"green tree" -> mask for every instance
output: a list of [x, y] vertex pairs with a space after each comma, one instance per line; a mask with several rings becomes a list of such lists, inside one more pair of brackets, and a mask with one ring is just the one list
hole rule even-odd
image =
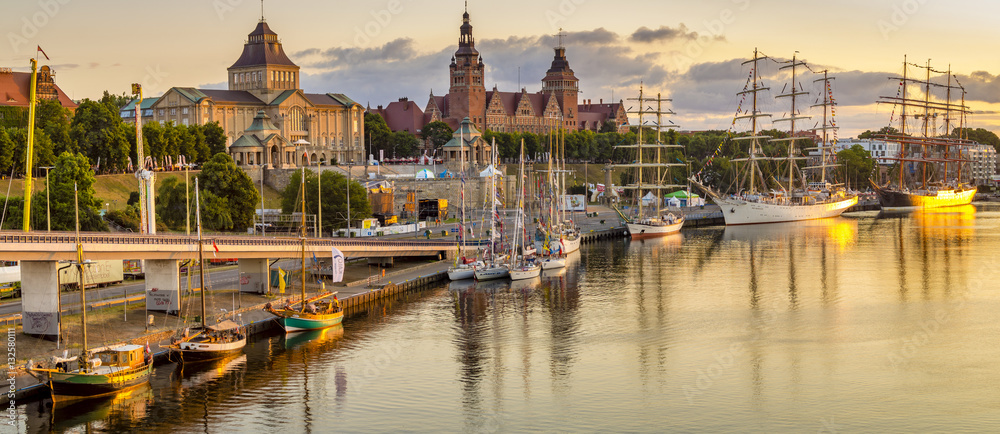
[[420, 142], [416, 136], [405, 131], [398, 131], [390, 134], [390, 147], [394, 156], [401, 157], [407, 157], [416, 156], [419, 151]]
[[991, 131], [981, 128], [972, 129], [968, 128], [955, 128], [949, 136], [953, 138], [965, 138], [981, 144], [992, 146], [1000, 152], [1000, 139], [996, 134]]
[[603, 122], [599, 130], [599, 133], [617, 133], [617, 125], [615, 120], [610, 119]]
[[[305, 173], [306, 189], [306, 214], [315, 214], [321, 202], [322, 208], [322, 229], [326, 234], [333, 230], [346, 227], [347, 205], [347, 179], [344, 175], [331, 171], [324, 171], [321, 176], [322, 186], [322, 201], [318, 201], [319, 195], [316, 173], [308, 169]], [[371, 217], [371, 208], [365, 188], [356, 181], [352, 180], [350, 188], [350, 215], [353, 227], [357, 227], [356, 222]], [[282, 212], [287, 213], [301, 212], [301, 193], [302, 169], [293, 173], [288, 185], [282, 193]]]
[[202, 162], [206, 161], [211, 157], [210, 150], [203, 128], [197, 125], [193, 125], [188, 128], [191, 141], [188, 152], [190, 153], [185, 155], [189, 162]]
[[858, 137], [860, 139], [868, 139], [879, 138], [886, 135], [898, 135], [899, 131], [891, 126], [883, 127], [877, 131], [866, 130], [865, 132], [859, 134]]
[[[52, 220], [51, 225], [53, 230], [68, 231], [75, 229], [74, 202], [74, 187], [79, 191], [79, 211], [81, 230], [90, 231], [107, 231], [107, 226], [101, 218], [98, 212], [102, 207], [102, 201], [96, 197], [94, 188], [95, 178], [90, 166], [89, 159], [81, 153], [73, 154], [65, 152], [58, 157], [49, 177], [49, 200], [51, 210], [58, 210], [51, 213]], [[34, 217], [38, 213], [44, 223], [46, 196], [44, 191], [36, 194], [33, 200], [32, 218], [34, 223], [39, 220]], [[41, 224], [34, 224], [36, 228], [44, 227]]]
[[36, 126], [41, 128], [52, 141], [52, 150], [54, 155], [60, 155], [64, 152], [76, 153], [78, 150], [70, 134], [70, 120], [71, 116], [69, 110], [63, 107], [58, 101], [46, 100], [39, 100], [36, 109]]
[[[144, 146], [144, 154], [153, 158], [158, 161], [165, 155], [166, 141], [164, 128], [157, 122], [150, 122], [142, 125], [142, 130]], [[131, 156], [134, 162], [137, 159], [134, 148]]]
[[433, 150], [438, 150], [452, 138], [453, 131], [447, 123], [440, 121], [435, 121], [424, 125], [421, 131], [422, 138], [430, 143]]
[[[186, 183], [178, 177], [172, 177], [166, 179], [162, 182], [157, 190], [156, 208], [157, 216], [166, 226], [174, 230], [182, 231], [186, 230], [189, 194]], [[190, 191], [191, 209], [191, 220], [192, 228], [196, 226], [194, 207], [194, 190]]]
[[127, 138], [126, 129], [117, 112], [110, 109], [109, 105], [88, 100], [84, 100], [78, 108], [71, 124], [71, 136], [76, 143], [77, 149], [89, 158], [94, 166], [100, 162], [100, 172], [119, 172], [125, 169], [127, 165], [127, 158], [132, 147]]
[[6, 128], [0, 127], [0, 178], [5, 178], [11, 174], [11, 170], [13, 169], [15, 144], [8, 134]]
[[121, 95], [114, 95], [105, 90], [99, 102], [110, 110], [116, 113], [120, 113], [121, 109], [130, 103], [134, 99], [133, 96], [124, 91]]
[[[228, 154], [220, 153], [212, 157], [204, 166], [199, 179], [202, 195], [203, 217], [206, 211], [228, 215], [228, 219], [215, 219], [212, 228], [216, 230], [244, 230], [252, 226], [256, 208], [255, 205], [260, 203], [260, 195], [249, 175], [239, 168]], [[210, 210], [209, 206], [217, 207]]]
[[875, 162], [870, 153], [861, 146], [857, 144], [848, 149], [845, 149], [837, 153], [837, 162], [839, 166], [837, 169], [839, 179], [845, 181], [850, 188], [858, 189], [863, 188], [872, 173], [875, 166]]
[[[12, 168], [15, 175], [23, 175], [26, 161], [27, 139], [27, 129], [25, 128], [7, 130], [10, 138], [14, 144], [12, 155]], [[43, 166], [52, 166], [55, 160], [52, 150], [51, 141], [41, 128], [36, 128], [34, 137], [33, 150], [33, 165], [35, 168]], [[8, 171], [6, 175], [11, 174]]]
[[385, 121], [380, 115], [372, 113], [365, 113], [364, 126], [365, 139], [371, 144], [369, 152], [378, 157], [380, 149], [385, 152], [387, 158], [392, 155], [390, 145], [390, 139], [391, 133]]
[[202, 125], [202, 131], [205, 137], [205, 141], [208, 147], [209, 154], [203, 156], [203, 159], [197, 162], [207, 161], [214, 155], [226, 152], [227, 137], [223, 128], [219, 124], [217, 121]]

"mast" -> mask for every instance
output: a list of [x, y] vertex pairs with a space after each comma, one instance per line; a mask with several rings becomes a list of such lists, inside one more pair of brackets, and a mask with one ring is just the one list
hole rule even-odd
[[201, 292], [201, 308], [202, 312], [201, 316], [202, 322], [202, 329], [207, 328], [206, 311], [206, 289], [204, 272], [204, 268], [202, 227], [200, 209], [200, 200], [199, 177], [196, 177], [196, 212], [197, 226], [198, 248], [199, 271]]
[[83, 365], [81, 368], [81, 372], [87, 371], [87, 365], [86, 361], [88, 356], [86, 308], [85, 281], [84, 265], [82, 244], [80, 240], [80, 231], [78, 197], [78, 186], [74, 182], [75, 225], [77, 250], [77, 265], [79, 277], [78, 283], [80, 291], [81, 307], [82, 341], [82, 348], [81, 353], [84, 359]]
[[787, 158], [789, 167], [788, 172], [789, 176], [788, 181], [788, 185], [789, 199], [794, 188], [794, 178], [795, 160], [800, 159], [795, 156], [795, 142], [797, 141], [795, 125], [796, 121], [802, 119], [809, 119], [809, 116], [798, 116], [797, 103], [798, 97], [809, 93], [797, 87], [796, 75], [796, 67], [806, 65], [805, 62], [797, 61], [797, 51], [794, 55], [789, 65], [782, 66], [780, 69], [791, 69], [791, 88], [789, 93], [777, 95], [776, 98], [790, 98], [790, 112], [787, 118], [774, 120], [773, 122], [790, 122], [789, 138], [785, 139], [773, 139], [770, 141], [787, 141], [788, 145]]
[[496, 174], [497, 170], [495, 165], [496, 157], [495, 137], [492, 141], [491, 152], [490, 159], [494, 169], [490, 176], [491, 180], [491, 186], [489, 199], [491, 206], [489, 253], [490, 260], [495, 264], [494, 249], [496, 233], [496, 215], [497, 211], [496, 206]]
[[[615, 146], [619, 149], [636, 148], [636, 161], [631, 163], [612, 165], [618, 167], [636, 168], [637, 178], [633, 184], [622, 187], [636, 190], [636, 201], [639, 212], [636, 222], [643, 219], [642, 190], [656, 191], [656, 213], [660, 214], [662, 210], [662, 199], [661, 190], [665, 188], [684, 188], [686, 185], [663, 184], [663, 169], [674, 167], [684, 166], [684, 164], [662, 162], [662, 148], [681, 148], [680, 145], [662, 143], [660, 136], [662, 128], [678, 128], [676, 124], [663, 125], [663, 115], [672, 115], [677, 114], [671, 110], [663, 108], [663, 103], [673, 101], [668, 98], [662, 98], [662, 94], [648, 98], [644, 97], [644, 90], [641, 85], [639, 98], [629, 98], [630, 101], [637, 101], [640, 105], [638, 111], [630, 111], [631, 114], [638, 114], [638, 120], [639, 130], [636, 144]], [[656, 138], [654, 144], [644, 144], [642, 138], [643, 117], [647, 114], [656, 114]], [[643, 177], [645, 168], [656, 169], [656, 177], [653, 183], [645, 184]], [[656, 148], [656, 162], [645, 162], [643, 151], [648, 148]], [[643, 107], [646, 103], [656, 102], [656, 109]]]
[[899, 182], [898, 186], [902, 191], [904, 184], [903, 185], [904, 168], [904, 162], [901, 158], [905, 158], [906, 139], [905, 141], [906, 131], [906, 107], [905, 102], [907, 99], [907, 56], [904, 54], [903, 71], [903, 79], [901, 83], [902, 87], [902, 94], [903, 104], [901, 109], [900, 132], [901, 140], [899, 141], [900, 145], [899, 177]]
[[301, 312], [304, 312], [306, 303], [305, 290], [306, 281], [305, 276], [305, 268], [306, 256], [305, 252], [306, 242], [306, 230], [305, 207], [305, 179], [306, 171], [303, 166], [301, 173], [301, 184], [300, 188], [302, 205], [301, 220], [301, 284]]
[[814, 83], [822, 82], [823, 102], [819, 104], [812, 105], [812, 107], [823, 107], [823, 123], [822, 127], [810, 129], [813, 131], [822, 131], [823, 134], [822, 145], [810, 149], [821, 150], [821, 162], [820, 166], [806, 167], [809, 169], [814, 169], [819, 168], [821, 172], [821, 183], [825, 185], [827, 182], [827, 167], [836, 167], [836, 164], [827, 164], [835, 160], [833, 154], [835, 150], [836, 140], [836, 136], [834, 136], [834, 143], [830, 144], [828, 131], [832, 130], [836, 131], [838, 128], [833, 120], [834, 114], [832, 109], [836, 104], [831, 96], [832, 90], [829, 82], [836, 77], [829, 77], [828, 70], [822, 70], [823, 78], [814, 80]]
[[462, 245], [460, 254], [464, 257], [466, 247], [465, 216], [466, 209], [465, 194], [465, 175], [464, 156], [465, 152], [464, 125], [460, 127], [460, 165], [461, 195], [460, 222], [459, 225]]
[[[756, 180], [759, 169], [757, 164], [758, 154], [760, 150], [760, 139], [764, 138], [771, 139], [767, 136], [758, 136], [758, 125], [757, 118], [762, 117], [770, 117], [772, 114], [759, 113], [757, 107], [758, 93], [770, 89], [759, 83], [759, 71], [758, 69], [759, 61], [768, 58], [759, 56], [759, 51], [755, 49], [753, 59], [742, 63], [743, 65], [752, 64], [751, 73], [748, 79], [747, 89], [736, 94], [741, 95], [752, 94], [752, 104], [750, 114], [735, 117], [733, 121], [744, 119], [751, 119], [751, 136], [733, 138], [733, 140], [750, 140], [749, 154], [747, 158], [730, 160], [736, 162], [747, 161], [750, 174], [747, 194], [752, 195], [756, 194]], [[761, 181], [764, 181], [763, 174], [761, 174]]]
[[927, 144], [926, 140], [930, 137], [929, 133], [930, 113], [930, 75], [931, 73], [930, 58], [927, 62], [926, 73], [927, 80], [925, 83], [925, 99], [923, 127], [923, 136], [925, 140], [921, 142], [922, 175], [922, 187], [925, 191], [927, 188]]
[[[30, 226], [31, 199], [33, 191], [32, 179], [33, 173], [33, 143], [35, 118], [37, 71], [37, 60], [33, 57], [30, 61], [31, 69], [29, 97], [29, 118], [27, 134], [27, 140], [26, 163], [24, 187], [25, 189], [24, 197], [23, 224], [23, 232], [30, 232]], [[83, 348], [86, 349], [85, 343]]]

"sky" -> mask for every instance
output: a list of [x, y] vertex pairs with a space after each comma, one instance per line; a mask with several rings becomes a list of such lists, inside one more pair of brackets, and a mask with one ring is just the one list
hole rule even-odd
[[[1000, 2], [981, 0], [717, 0], [695, 1], [633, 0], [507, 0], [503, 2], [472, 0], [468, 4], [477, 45], [486, 65], [486, 86], [504, 91], [539, 91], [561, 28], [570, 64], [580, 81], [581, 98], [607, 102], [636, 97], [641, 82], [646, 92], [672, 99], [672, 121], [684, 130], [725, 129], [731, 127], [750, 68], [744, 63], [757, 49], [772, 59], [758, 69], [775, 94], [787, 84], [787, 72], [777, 68], [794, 54], [814, 71], [827, 70], [836, 77], [833, 87], [840, 138], [887, 126], [895, 115], [891, 105], [873, 103], [881, 96], [895, 96], [903, 61], [924, 65], [929, 59], [935, 71], [948, 71], [965, 87], [969, 126], [1000, 132], [1000, 56], [996, 55], [1000, 33], [994, 19], [1000, 15]], [[244, 41], [261, 17], [261, 2], [249, 0], [191, 0], [153, 1], [117, 0], [7, 0], [0, 8], [0, 66], [25, 71], [37, 45], [47, 52], [59, 86], [74, 99], [99, 98], [105, 89], [119, 94], [128, 90], [131, 82], [142, 82], [147, 95], [159, 95], [171, 87], [225, 88], [226, 69], [239, 57]], [[367, 1], [271, 0], [263, 2], [264, 17], [282, 41], [285, 52], [301, 67], [301, 85], [307, 93], [343, 93], [362, 104], [374, 107], [406, 97], [424, 106], [432, 89], [437, 96], [447, 93], [449, 60], [456, 49], [464, 0], [371, 0]], [[761, 106], [779, 117], [790, 110], [768, 96]], [[797, 81], [807, 90], [813, 90], [816, 75], [800, 70]], [[816, 92], [799, 102], [807, 106], [816, 102]], [[805, 128], [811, 128], [822, 113], [804, 112], [815, 117]], [[926, 72], [910, 66], [908, 75]]]

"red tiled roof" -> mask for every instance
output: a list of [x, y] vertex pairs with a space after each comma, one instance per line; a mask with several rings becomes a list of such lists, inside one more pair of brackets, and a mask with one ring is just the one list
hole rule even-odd
[[415, 102], [406, 100], [408, 101], [397, 101], [391, 103], [383, 109], [372, 110], [382, 116], [391, 131], [406, 131], [416, 135], [423, 127], [425, 117], [423, 112]]
[[[12, 72], [8, 73], [0, 73], [0, 106], [10, 106], [27, 107], [29, 104], [30, 73], [26, 72]], [[74, 103], [65, 92], [64, 92], [55, 84], [58, 102], [64, 107], [72, 110], [77, 108], [78, 104]]]

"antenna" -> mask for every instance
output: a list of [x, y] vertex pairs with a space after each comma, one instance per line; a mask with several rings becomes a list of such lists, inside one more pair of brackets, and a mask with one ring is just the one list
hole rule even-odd
[[563, 43], [562, 42], [563, 38], [565, 35], [562, 28], [561, 29], [560, 27], [559, 32], [557, 35], [558, 39], [558, 43], [559, 43], [558, 47], [563, 47]]
[[265, 21], [264, 14], [264, 0], [261, 0], [261, 20], [262, 22]]

